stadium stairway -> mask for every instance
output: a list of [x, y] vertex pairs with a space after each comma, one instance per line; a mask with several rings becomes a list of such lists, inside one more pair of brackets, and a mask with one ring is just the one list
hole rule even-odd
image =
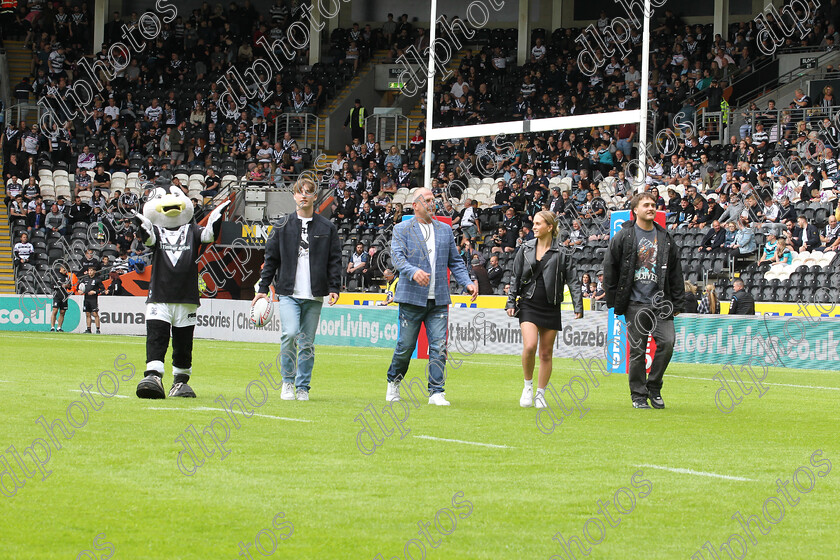
[[[416, 103], [407, 114], [410, 123], [409, 136], [413, 136], [416, 128], [423, 122], [426, 117], [425, 111], [421, 110], [421, 94], [418, 93]], [[458, 69], [464, 56], [464, 49], [457, 52], [446, 66], [448, 70], [453, 71]]]
[[[15, 293], [15, 288], [13, 266], [11, 230], [9, 226], [8, 211], [5, 205], [0, 205], [0, 293], [5, 294]], [[10, 72], [9, 81], [12, 89], [24, 77], [30, 76], [31, 62], [32, 55], [30, 50], [26, 49], [23, 41], [3, 40], [7, 52], [6, 54]], [[5, 185], [3, 185], [3, 196], [5, 196]], [[0, 173], [2, 170], [2, 162], [0, 162]]]
[[9, 79], [11, 90], [25, 77], [31, 77], [32, 51], [28, 49], [24, 48], [24, 41], [3, 40], [6, 48], [6, 53], [10, 74]]
[[[0, 294], [15, 294], [15, 289], [12, 250], [12, 246], [11, 231], [9, 225], [8, 210], [5, 204], [0, 204]], [[5, 185], [3, 185], [3, 195], [5, 198]], [[0, 173], [2, 169], [2, 163], [0, 160]]]
[[[318, 116], [321, 122], [324, 123], [328, 117], [334, 113], [341, 102], [352, 95], [359, 83], [363, 75], [372, 70], [375, 64], [389, 63], [389, 50], [385, 49], [381, 49], [372, 52], [371, 58], [360, 66], [359, 70], [353, 78], [346, 84], [341, 93], [332, 99], [319, 111]], [[309, 137], [315, 137], [315, 144], [319, 149], [325, 145], [325, 128], [323, 125], [320, 130], [316, 132], [314, 124], [309, 124], [308, 129]], [[335, 156], [331, 156], [326, 163], [331, 163]]]

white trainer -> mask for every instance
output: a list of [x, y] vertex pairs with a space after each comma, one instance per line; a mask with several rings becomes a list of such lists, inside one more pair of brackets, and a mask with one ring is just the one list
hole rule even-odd
[[441, 392], [432, 394], [429, 398], [428, 404], [440, 406], [448, 406], [451, 404], [445, 398], [445, 392]]
[[300, 388], [296, 390], [296, 400], [299, 401], [308, 401], [309, 399], [309, 393], [306, 389]]
[[534, 400], [536, 408], [540, 409], [547, 408], [547, 404], [545, 398], [544, 392], [538, 390], [535, 396]]
[[520, 407], [533, 407], [533, 386], [524, 386], [520, 400]]
[[295, 400], [294, 386], [293, 383], [288, 383], [284, 382], [282, 385], [281, 394], [281, 400]]
[[386, 402], [395, 402], [401, 400], [399, 389], [400, 381], [396, 381], [394, 382], [388, 382], [387, 386], [386, 397]]

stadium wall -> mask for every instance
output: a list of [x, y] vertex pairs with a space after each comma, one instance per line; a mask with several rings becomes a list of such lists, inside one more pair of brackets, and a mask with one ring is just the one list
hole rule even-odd
[[[840, 340], [840, 313], [826, 318], [819, 315], [781, 316], [716, 316], [683, 314], [675, 319], [676, 341], [673, 361], [683, 363], [723, 363], [737, 365], [763, 365], [796, 369], [840, 370], [838, 347]], [[456, 305], [450, 309], [450, 347], [453, 360], [459, 360], [474, 354], [519, 355], [523, 347], [517, 319], [508, 317], [503, 309], [469, 308]], [[316, 344], [338, 346], [394, 348], [398, 334], [397, 308], [347, 305], [324, 306], [316, 337]], [[250, 326], [248, 301], [205, 299], [200, 307], [195, 335], [200, 338], [247, 342], [280, 342], [280, 324], [277, 315], [262, 329]], [[557, 338], [554, 351], [556, 358], [604, 359], [607, 336], [607, 312], [588, 312], [583, 320], [574, 320], [572, 311], [563, 311], [564, 328]], [[0, 331], [48, 331], [52, 300], [51, 296], [0, 296]], [[103, 333], [140, 336], [145, 335], [145, 303], [142, 297], [99, 297]], [[81, 296], [72, 296], [65, 320], [65, 331], [79, 333], [85, 331]]]

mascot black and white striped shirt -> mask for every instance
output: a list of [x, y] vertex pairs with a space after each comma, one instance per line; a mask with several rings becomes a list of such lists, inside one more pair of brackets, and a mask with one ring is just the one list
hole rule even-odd
[[198, 272], [198, 261], [204, 228], [191, 222], [176, 229], [168, 229], [155, 226], [156, 241], [153, 247], [152, 265], [153, 269], [147, 303], [174, 303], [199, 305]]

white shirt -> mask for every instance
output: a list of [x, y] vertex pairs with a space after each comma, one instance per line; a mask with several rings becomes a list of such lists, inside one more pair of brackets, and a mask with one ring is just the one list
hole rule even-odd
[[305, 299], [323, 301], [323, 297], [317, 297], [313, 296], [311, 289], [310, 260], [309, 251], [310, 246], [309, 241], [309, 227], [314, 218], [299, 218], [301, 225], [301, 233], [300, 242], [298, 250], [298, 263], [296, 272], [295, 285], [292, 297], [300, 299]]
[[421, 232], [425, 241], [426, 247], [428, 254], [431, 270], [430, 274], [428, 299], [434, 299], [435, 279], [435, 260], [436, 256], [435, 251], [435, 245], [434, 224], [432, 223], [426, 224], [418, 220]]

